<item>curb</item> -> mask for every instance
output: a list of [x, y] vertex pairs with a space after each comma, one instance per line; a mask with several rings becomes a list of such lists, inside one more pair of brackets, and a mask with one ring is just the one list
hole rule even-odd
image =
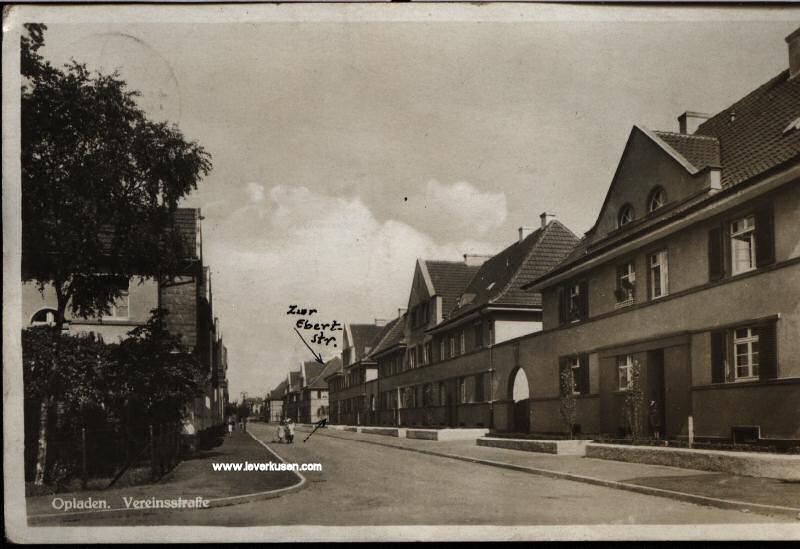
[[376, 445], [428, 455], [453, 459], [473, 463], [480, 464], [557, 479], [573, 481], [660, 497], [668, 498], [691, 503], [731, 510], [736, 510], [747, 513], [752, 512], [769, 515], [780, 515], [800, 519], [800, 508], [743, 502], [734, 500], [728, 500], [652, 487], [551, 470], [512, 464], [490, 460], [428, 450], [404, 447], [377, 441], [354, 439], [325, 434], [330, 437]]
[[[307, 478], [298, 471], [291, 471], [300, 478], [299, 482], [290, 486], [271, 490], [246, 494], [216, 498], [205, 500], [210, 504], [206, 507], [198, 508], [189, 508], [167, 509], [171, 511], [193, 511], [224, 507], [276, 498], [302, 489], [307, 485]], [[118, 508], [114, 509], [81, 511], [61, 513], [51, 513], [31, 515], [27, 515], [28, 523], [58, 517], [69, 517], [87, 515], [94, 515], [100, 513], [108, 517], [133, 512], [141, 512], [153, 514], [162, 510], [150, 508]], [[265, 443], [248, 431], [248, 435], [267, 450], [281, 462], [286, 463], [284, 459], [273, 450]]]

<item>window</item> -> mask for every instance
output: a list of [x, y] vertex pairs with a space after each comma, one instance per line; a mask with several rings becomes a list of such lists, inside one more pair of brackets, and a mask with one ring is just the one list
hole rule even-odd
[[757, 332], [753, 327], [734, 329], [733, 347], [733, 351], [735, 378], [736, 380], [757, 378], [759, 374], [759, 337]]
[[559, 310], [559, 324], [582, 321], [588, 317], [588, 281], [581, 281], [576, 283], [571, 283], [564, 287], [558, 288]]
[[464, 354], [466, 351], [466, 346], [465, 333], [463, 330], [460, 332], [459, 341], [459, 354]]
[[485, 374], [482, 373], [475, 375], [475, 402], [483, 402], [485, 399], [485, 386], [484, 388], [485, 380]]
[[409, 349], [408, 356], [408, 360], [409, 368], [414, 368], [415, 366], [416, 351], [416, 347], [411, 347], [413, 348]]
[[648, 256], [649, 282], [649, 293], [650, 299], [656, 299], [668, 294], [668, 268], [667, 251], [663, 250]]
[[[588, 358], [588, 354], [581, 354], [559, 358], [559, 382], [560, 390], [563, 395], [568, 389], [575, 395], [590, 394], [590, 384]], [[571, 372], [572, 387], [564, 387], [565, 378], [561, 377], [567, 369]]]
[[572, 373], [572, 394], [576, 395], [580, 393], [578, 386], [579, 374], [580, 362], [579, 357], [575, 356], [567, 358], [567, 367], [571, 369]]
[[53, 309], [41, 309], [34, 314], [31, 320], [31, 325], [34, 326], [48, 325], [51, 326], [55, 324], [55, 319], [57, 311]]
[[455, 336], [451, 335], [450, 338], [450, 352], [449, 356], [451, 357], [455, 356], [456, 353], [455, 348]]
[[459, 385], [460, 401], [461, 403], [465, 403], [467, 402], [466, 379], [462, 377], [459, 381]]
[[618, 305], [624, 304], [625, 305], [632, 303], [635, 298], [635, 267], [633, 261], [617, 266], [617, 287], [615, 294], [617, 299]]
[[130, 303], [129, 294], [129, 285], [128, 281], [125, 281], [119, 285], [118, 289], [120, 293], [120, 297], [116, 299], [113, 305], [111, 305], [109, 314], [104, 316], [103, 318], [114, 319], [129, 319], [129, 307]]
[[475, 324], [474, 329], [474, 348], [478, 348], [482, 347], [483, 343], [483, 326], [480, 322]]
[[662, 207], [666, 202], [666, 194], [663, 188], [659, 186], [653, 189], [650, 194], [648, 200], [648, 211], [652, 212]]
[[319, 390], [317, 392], [317, 399], [321, 399], [322, 397], [322, 392], [323, 391]]
[[629, 204], [625, 204], [620, 210], [618, 217], [618, 227], [624, 226], [632, 222], [634, 218], [634, 214], [633, 209]]
[[446, 403], [446, 386], [445, 382], [440, 382], [439, 385], [439, 405], [443, 407]]
[[631, 370], [633, 365], [632, 356], [630, 355], [622, 355], [617, 358], [618, 374], [618, 381], [619, 379], [618, 387], [620, 391], [628, 390], [631, 382]]
[[731, 259], [731, 270], [733, 275], [750, 271], [756, 268], [756, 257], [755, 224], [754, 216], [749, 216], [733, 221], [730, 225]]
[[445, 347], [446, 347], [445, 343], [445, 339], [443, 336], [440, 340], [439, 351], [439, 359], [440, 361], [445, 359], [446, 358], [445, 353]]

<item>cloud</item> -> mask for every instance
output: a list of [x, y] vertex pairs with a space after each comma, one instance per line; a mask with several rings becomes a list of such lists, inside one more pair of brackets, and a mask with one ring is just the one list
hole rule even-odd
[[245, 186], [245, 191], [250, 201], [254, 203], [259, 203], [263, 201], [264, 197], [264, 186], [258, 183], [254, 182], [248, 182]]
[[506, 195], [501, 191], [497, 192], [482, 190], [466, 180], [452, 183], [443, 183], [431, 178], [419, 193], [408, 196], [403, 210], [400, 216], [402, 220], [427, 233], [440, 235], [449, 240], [457, 240], [465, 235], [485, 236], [490, 230], [501, 226], [507, 218], [508, 210]]
[[[464, 252], [483, 253], [495, 250], [483, 242], [465, 239], [455, 243], [439, 243], [409, 224], [396, 220], [379, 221], [360, 198], [328, 195], [300, 186], [276, 185], [264, 191], [264, 200], [240, 208], [221, 220], [208, 219], [210, 230], [206, 231], [205, 256], [212, 269], [215, 309], [223, 322], [225, 338], [231, 360], [231, 376], [234, 387], [267, 390], [300, 360], [312, 358], [292, 330], [293, 319], [285, 314], [290, 303], [319, 309], [320, 320], [367, 322], [397, 315], [397, 307], [406, 307], [416, 257], [460, 260]], [[338, 348], [317, 348], [329, 356], [342, 350]]]

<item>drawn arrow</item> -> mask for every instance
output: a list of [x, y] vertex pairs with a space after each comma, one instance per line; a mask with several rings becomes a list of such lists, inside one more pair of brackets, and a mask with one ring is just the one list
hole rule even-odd
[[315, 424], [314, 428], [309, 435], [305, 438], [303, 442], [305, 443], [314, 433], [318, 429], [321, 427], [325, 427], [327, 423], [327, 419], [322, 419]]
[[317, 354], [305, 340], [300, 333], [295, 327], [294, 330], [297, 334], [298, 336], [301, 340], [312, 353], [314, 356], [316, 361], [321, 364], [325, 364], [324, 360], [322, 358], [321, 354]]

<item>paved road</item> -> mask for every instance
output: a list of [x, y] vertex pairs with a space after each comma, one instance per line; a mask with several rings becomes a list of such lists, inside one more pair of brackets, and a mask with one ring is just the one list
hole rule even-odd
[[[574, 482], [548, 478], [445, 458], [436, 457], [317, 434], [303, 445], [304, 433], [297, 432], [295, 445], [270, 445], [289, 462], [324, 464], [322, 473], [304, 473], [310, 482], [307, 488], [275, 499], [227, 507], [197, 511], [161, 512], [157, 514], [132, 514], [121, 517], [85, 517], [65, 524], [88, 525], [208, 525], [249, 526], [302, 524], [317, 525], [385, 525], [440, 524], [547, 525], [570, 524], [718, 524], [783, 521], [757, 515], [718, 509]], [[275, 428], [255, 423], [248, 428], [266, 443], [272, 438]]]

